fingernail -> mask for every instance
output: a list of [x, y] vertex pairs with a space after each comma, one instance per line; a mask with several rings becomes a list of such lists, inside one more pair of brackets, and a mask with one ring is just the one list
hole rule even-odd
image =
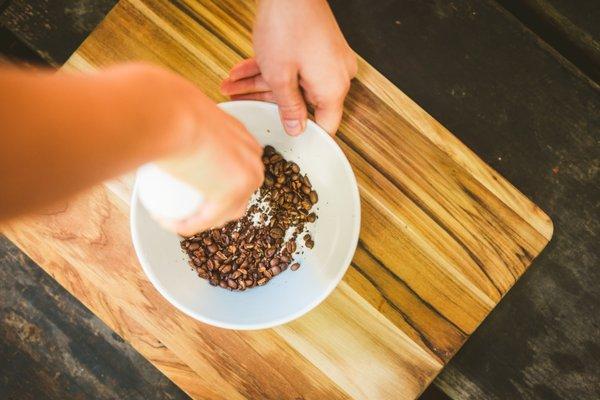
[[298, 135], [302, 133], [304, 129], [302, 124], [301, 121], [297, 120], [284, 120], [284, 126], [287, 133], [291, 135]]

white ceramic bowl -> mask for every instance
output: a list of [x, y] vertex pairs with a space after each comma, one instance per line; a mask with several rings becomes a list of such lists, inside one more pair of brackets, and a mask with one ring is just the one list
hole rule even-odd
[[299, 252], [304, 250], [304, 254], [296, 257], [302, 265], [298, 271], [286, 270], [266, 285], [241, 292], [233, 292], [209, 285], [207, 281], [198, 277], [188, 264], [188, 257], [180, 248], [180, 237], [163, 229], [151, 218], [138, 199], [136, 187], [133, 194], [131, 212], [131, 228], [134, 247], [145, 273], [160, 293], [181, 311], [201, 321], [215, 326], [232, 329], [262, 329], [285, 323], [301, 316], [316, 306], [328, 296], [340, 281], [351, 262], [358, 240], [360, 224], [360, 201], [355, 177], [348, 161], [342, 151], [330, 136], [313, 122], [309, 120], [305, 133], [296, 139], [285, 134], [275, 104], [252, 101], [225, 102], [218, 106], [240, 120], [262, 145], [271, 144], [287, 159], [295, 161], [309, 177], [319, 196], [317, 222], [308, 225], [316, 244], [312, 250], [304, 249], [302, 239], [298, 240]]

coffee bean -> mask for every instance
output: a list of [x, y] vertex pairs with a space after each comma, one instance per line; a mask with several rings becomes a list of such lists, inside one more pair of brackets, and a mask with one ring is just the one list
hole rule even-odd
[[280, 259], [277, 257], [273, 258], [270, 262], [270, 266], [272, 267], [278, 265], [280, 263]]
[[316, 221], [316, 214], [314, 213], [310, 213], [307, 217], [307, 221], [312, 223]]
[[204, 279], [207, 279], [209, 275], [207, 271], [202, 269], [198, 269], [197, 272], [200, 277]]
[[207, 262], [207, 266], [210, 271], [213, 271], [215, 268], [214, 261], [211, 259], [210, 258]]
[[306, 174], [303, 178], [305, 185], [309, 187], [310, 188], [312, 187], [311, 183], [307, 175]]
[[266, 282], [267, 284], [268, 278], [263, 278], [259, 280], [258, 279], [257, 284], [260, 286], [264, 285]]
[[226, 274], [232, 271], [232, 266], [227, 264], [221, 267], [220, 271], [222, 274]]
[[269, 156], [275, 153], [276, 153], [276, 151], [273, 146], [269, 145], [268, 145], [264, 147], [263, 152], [266, 156]]
[[238, 286], [236, 282], [232, 279], [228, 279], [227, 281], [227, 285], [231, 288], [233, 289], [237, 289], [237, 285]]
[[308, 240], [305, 244], [307, 248], [312, 249], [314, 246], [314, 241], [312, 240]]
[[212, 244], [208, 246], [207, 249], [208, 250], [210, 254], [212, 254], [218, 251], [218, 248], [216, 244]]
[[317, 191], [313, 191], [315, 190], [311, 191], [309, 195], [311, 203], [314, 205], [315, 204], [318, 202], [318, 196], [316, 192]]
[[219, 286], [223, 288], [227, 288], [227, 284], [226, 281], [220, 281], [219, 284]]
[[200, 244], [195, 242], [189, 245], [188, 250], [192, 251], [197, 250], [200, 248]]
[[288, 241], [286, 245], [286, 249], [287, 249], [289, 253], [294, 253], [296, 250], [296, 245], [295, 241]]
[[284, 234], [284, 232], [279, 228], [273, 228], [270, 232], [270, 236], [275, 239], [281, 238]]
[[293, 271], [295, 271], [299, 269], [300, 265], [299, 263], [295, 263], [291, 265], [290, 269]]
[[278, 266], [273, 266], [275, 267], [271, 267], [269, 271], [270, 271], [273, 276], [275, 276], [281, 273], [281, 268]]

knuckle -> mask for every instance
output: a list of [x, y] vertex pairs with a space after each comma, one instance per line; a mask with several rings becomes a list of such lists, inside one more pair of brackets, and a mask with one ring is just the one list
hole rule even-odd
[[358, 65], [357, 58], [354, 52], [350, 51], [350, 55], [348, 58], [347, 65], [348, 63], [348, 68], [349, 78], [351, 79], [355, 77], [358, 71]]
[[283, 102], [279, 104], [279, 108], [282, 114], [287, 115], [294, 114], [294, 115], [303, 113], [304, 111], [304, 103], [298, 100], [294, 100], [294, 101], [287, 102]]
[[283, 88], [288, 87], [293, 85], [295, 81], [295, 78], [293, 74], [287, 73], [281, 72], [283, 73], [277, 73], [269, 75], [264, 77], [271, 87], [276, 88]]

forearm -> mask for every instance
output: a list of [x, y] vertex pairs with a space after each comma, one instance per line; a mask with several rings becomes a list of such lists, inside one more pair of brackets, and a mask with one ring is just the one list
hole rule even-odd
[[[128, 71], [123, 69], [95, 75], [69, 75], [45, 71], [26, 71], [6, 68], [0, 71], [0, 183], [2, 194], [0, 198], [0, 220], [33, 209], [51, 201], [66, 197], [81, 189], [131, 169], [144, 162], [172, 151], [177, 144], [163, 137], [169, 118], [160, 117], [170, 110], [161, 110], [154, 104], [143, 104], [155, 101], [145, 90], [144, 82], [133, 83], [127, 79]], [[138, 90], [132, 90], [132, 85], [137, 86]]]

